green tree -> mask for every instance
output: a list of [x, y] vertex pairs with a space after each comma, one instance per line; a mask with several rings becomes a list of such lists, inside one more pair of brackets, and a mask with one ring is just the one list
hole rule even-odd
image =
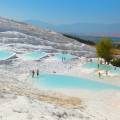
[[105, 62], [109, 63], [112, 58], [112, 43], [110, 38], [105, 37], [103, 38], [102, 38], [100, 42], [96, 45], [96, 50], [97, 56], [104, 59], [105, 61]]

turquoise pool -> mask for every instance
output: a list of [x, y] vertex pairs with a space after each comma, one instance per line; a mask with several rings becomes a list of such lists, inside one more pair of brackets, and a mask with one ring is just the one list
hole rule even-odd
[[[109, 71], [113, 73], [120, 73], [120, 68], [116, 67], [116, 70], [114, 66], [107, 65], [103, 64], [100, 64], [99, 67], [100, 70], [105, 70]], [[98, 63], [93, 62], [89, 62], [85, 64], [84, 67], [92, 69], [91, 68], [99, 69], [98, 68]]]
[[16, 54], [13, 52], [7, 51], [3, 50], [5, 51], [1, 50], [0, 53], [0, 60], [6, 60], [10, 58]]
[[105, 90], [107, 89], [120, 90], [120, 87], [115, 86], [99, 82], [90, 80], [84, 78], [74, 77], [61, 75], [49, 74], [40, 74], [40, 76], [38, 77], [32, 78], [30, 77], [31, 80], [37, 85], [44, 88], [51, 89], [60, 89], [58, 88], [62, 89], [60, 88], [65, 89], [63, 88], [68, 89], [81, 89], [96, 90]]
[[38, 60], [48, 55], [47, 54], [47, 53], [40, 51], [33, 51], [35, 52], [30, 52], [24, 55], [23, 58], [25, 60]]
[[62, 61], [67, 61], [77, 58], [76, 56], [69, 54], [58, 53], [53, 57], [57, 60]]

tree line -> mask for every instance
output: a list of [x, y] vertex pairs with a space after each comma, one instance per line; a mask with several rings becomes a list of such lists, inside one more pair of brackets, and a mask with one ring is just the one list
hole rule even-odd
[[92, 45], [92, 46], [96, 45], [96, 43], [92, 41], [88, 40], [81, 39], [81, 38], [76, 35], [67, 34], [63, 34], [63, 36], [73, 39], [77, 40], [77, 41], [88, 45]]

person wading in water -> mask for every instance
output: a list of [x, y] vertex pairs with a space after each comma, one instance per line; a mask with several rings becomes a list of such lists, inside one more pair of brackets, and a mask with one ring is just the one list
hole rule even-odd
[[99, 74], [99, 78], [101, 78], [101, 73], [99, 71], [98, 76]]
[[37, 68], [37, 78], [39, 75], [39, 70]]
[[100, 65], [98, 64], [97, 66], [99, 70]]

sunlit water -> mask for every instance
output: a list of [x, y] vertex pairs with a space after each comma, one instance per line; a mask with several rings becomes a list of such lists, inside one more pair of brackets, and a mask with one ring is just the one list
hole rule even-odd
[[24, 54], [23, 59], [28, 60], [38, 60], [48, 55], [47, 54], [47, 53], [40, 51], [33, 51], [35, 52], [30, 52], [26, 54]]
[[118, 67], [110, 66], [112, 65], [99, 64], [99, 69], [98, 67], [98, 63], [94, 62], [89, 62], [87, 63], [83, 66], [90, 69], [93, 68], [103, 70], [112, 72], [113, 73], [120, 73], [120, 68]]
[[0, 60], [6, 60], [10, 58], [16, 54], [14, 52], [6, 51], [1, 50], [0, 53]]
[[70, 54], [58, 53], [53, 57], [57, 60], [62, 61], [67, 61], [77, 58], [76, 56]]
[[90, 80], [80, 77], [64, 76], [64, 75], [48, 74], [41, 74], [37, 77], [36, 75], [33, 79], [30, 75], [29, 78], [29, 80], [32, 80], [33, 84], [34, 84], [42, 88], [49, 89], [62, 89], [60, 88], [65, 89], [63, 88], [68, 89], [80, 89], [95, 90], [108, 90], [106, 89], [120, 90], [120, 87], [119, 87], [112, 85], [104, 83], [91, 80]]

